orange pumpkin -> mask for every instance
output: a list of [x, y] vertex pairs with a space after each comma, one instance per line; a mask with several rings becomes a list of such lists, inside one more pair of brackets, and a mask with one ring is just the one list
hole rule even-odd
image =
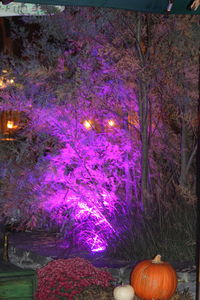
[[131, 274], [131, 284], [133, 287], [136, 295], [140, 298], [146, 300], [166, 300], [170, 299], [176, 290], [177, 286], [177, 277], [176, 272], [170, 264], [166, 262], [161, 261], [161, 256], [157, 255], [153, 260], [146, 260], [141, 262], [136, 265]]

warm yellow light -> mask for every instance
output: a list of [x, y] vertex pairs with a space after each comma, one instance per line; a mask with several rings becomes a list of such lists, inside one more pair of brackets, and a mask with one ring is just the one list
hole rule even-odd
[[0, 80], [0, 88], [5, 88], [6, 86], [5, 82], [1, 79]]
[[0, 140], [5, 141], [14, 141], [16, 139], [14, 138], [0, 138]]
[[86, 129], [90, 129], [92, 126], [91, 121], [89, 120], [85, 120], [83, 124], [84, 125]]
[[108, 123], [110, 127], [111, 125], [111, 127], [115, 125], [115, 122], [113, 120], [109, 120]]
[[14, 122], [12, 121], [7, 121], [7, 128], [12, 129], [14, 128]]
[[5, 70], [2, 70], [3, 73], [7, 73], [8, 71], [4, 69]]
[[6, 88], [9, 84], [13, 84], [14, 83], [14, 79], [9, 79], [11, 80], [7, 79], [5, 79], [2, 75], [0, 78], [0, 88]]

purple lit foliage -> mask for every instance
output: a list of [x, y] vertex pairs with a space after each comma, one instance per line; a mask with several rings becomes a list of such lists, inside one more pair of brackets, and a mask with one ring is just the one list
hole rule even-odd
[[[72, 83], [65, 83], [61, 85], [59, 80], [64, 81], [66, 59], [68, 55], [58, 58], [57, 71], [60, 79], [54, 78], [52, 82], [48, 77], [54, 76], [54, 68], [47, 70], [39, 66], [34, 66], [23, 74], [23, 85], [14, 93], [4, 90], [4, 103], [1, 103], [2, 109], [19, 109], [27, 114], [29, 121], [24, 133], [28, 140], [36, 140], [41, 141], [41, 149], [36, 147], [37, 162], [30, 170], [26, 170], [23, 179], [23, 186], [31, 190], [30, 201], [25, 202], [24, 207], [20, 207], [22, 219], [29, 209], [30, 220], [33, 220], [33, 226], [39, 226], [38, 214], [50, 215], [52, 222], [58, 226], [65, 236], [72, 234], [76, 244], [88, 247], [94, 252], [106, 249], [108, 241], [114, 236], [119, 236], [121, 230], [118, 221], [121, 216], [125, 217], [133, 207], [141, 207], [139, 181], [140, 183], [140, 142], [137, 135], [138, 123], [128, 119], [128, 111], [133, 110], [137, 112], [136, 97], [132, 89], [121, 80], [113, 66], [99, 58], [102, 65], [100, 69], [93, 72], [94, 62], [91, 62], [91, 66], [84, 61], [79, 64], [81, 71], [74, 80], [73, 84], [77, 88], [71, 91]], [[112, 85], [106, 78], [110, 71], [113, 75]], [[93, 60], [98, 53], [92, 47]], [[33, 142], [31, 151], [34, 151], [35, 146]], [[87, 77], [91, 78], [89, 87]], [[35, 216], [31, 215], [34, 210]]]
[[[126, 165], [125, 154], [131, 152], [131, 140], [125, 139], [121, 130], [114, 127], [114, 121], [110, 123], [112, 128], [107, 132], [97, 132], [92, 126], [85, 128], [84, 123], [73, 118], [73, 112], [68, 109], [54, 106], [50, 111], [46, 110], [40, 110], [40, 112], [32, 123], [32, 127], [36, 124], [35, 130], [43, 131], [48, 129], [58, 137], [63, 146], [59, 153], [47, 155], [43, 160], [49, 167], [42, 176], [42, 184], [40, 192], [41, 196], [40, 208], [46, 210], [51, 214], [52, 218], [62, 226], [63, 230], [67, 230], [67, 223], [74, 222], [74, 230], [78, 244], [86, 244], [93, 252], [107, 249], [107, 240], [118, 232], [116, 225], [116, 217], [119, 213], [119, 206], [121, 211], [126, 212], [127, 208], [125, 201], [120, 198], [120, 190], [124, 190], [125, 180], [125, 171]], [[135, 169], [139, 159], [139, 153], [137, 149], [131, 153], [135, 160]]]
[[[24, 16], [23, 20], [33, 28], [33, 24], [37, 21], [40, 29], [35, 37], [30, 41], [26, 30], [15, 28], [13, 33], [24, 45], [23, 60], [18, 63], [14, 59], [7, 63], [5, 59], [1, 59], [3, 77], [7, 77], [9, 85], [2, 81], [0, 110], [18, 110], [25, 113], [27, 120], [18, 133], [19, 140], [4, 151], [5, 158], [1, 165], [1, 203], [4, 214], [8, 216], [19, 215], [20, 221], [30, 228], [44, 228], [50, 223], [62, 232], [68, 242], [68, 235], [72, 236], [76, 245], [87, 247], [93, 252], [102, 251], [114, 244], [116, 250], [120, 239], [124, 254], [124, 241], [129, 242], [127, 250], [133, 249], [139, 252], [138, 243], [143, 240], [142, 248], [154, 252], [161, 245], [161, 250], [171, 252], [168, 242], [174, 235], [174, 220], [186, 217], [182, 232], [177, 235], [177, 240], [186, 233], [185, 226], [195, 221], [193, 214], [188, 224], [187, 214], [181, 214], [183, 204], [188, 203], [192, 206], [196, 202], [194, 184], [197, 122], [196, 118], [198, 91], [198, 53], [196, 27], [197, 19], [184, 17], [167, 19], [160, 16], [137, 15], [133, 12], [126, 12], [122, 10], [81, 8], [70, 8], [57, 17], [34, 19]], [[152, 233], [153, 221], [158, 219], [159, 224]], [[142, 219], [137, 218], [140, 211], [145, 212]], [[173, 218], [165, 224], [166, 215]], [[187, 229], [191, 237], [195, 230]], [[11, 64], [10, 70], [3, 72]], [[143, 247], [150, 244], [153, 248]], [[142, 236], [140, 228], [144, 228]], [[156, 239], [157, 244], [151, 242]]]
[[[108, 241], [114, 236], [118, 236], [121, 230], [118, 224], [118, 217], [127, 215], [130, 208], [134, 206], [141, 206], [139, 185], [140, 177], [140, 143], [138, 137], [135, 133], [138, 129], [138, 124], [130, 123], [128, 119], [128, 112], [132, 109], [137, 112], [136, 96], [131, 87], [127, 86], [125, 82], [116, 71], [115, 66], [99, 54], [100, 48], [93, 44], [86, 51], [86, 59], [77, 62], [77, 68], [76, 75], [72, 82], [65, 82], [65, 76], [69, 69], [66, 65], [70, 59], [70, 51], [64, 53], [63, 57], [59, 57], [56, 70], [59, 75], [59, 80], [53, 76], [53, 82], [49, 79], [55, 72], [54, 68], [47, 70], [38, 65], [32, 66], [24, 76], [23, 88], [19, 89], [16, 95], [5, 91], [4, 98], [7, 102], [7, 108], [16, 107], [28, 114], [30, 130], [42, 141], [50, 136], [57, 140], [59, 150], [47, 152], [45, 156], [41, 155], [33, 170], [27, 173], [26, 180], [31, 186], [34, 181], [34, 188], [31, 196], [34, 200], [34, 211], [45, 211], [50, 215], [52, 220], [60, 226], [61, 231], [66, 235], [73, 232], [77, 244], [86, 245], [94, 252], [106, 249]], [[95, 67], [97, 59], [99, 63], [99, 68]], [[37, 219], [34, 218], [33, 224], [37, 225]], [[108, 79], [108, 74], [112, 75], [112, 79]], [[77, 88], [71, 90], [72, 85]]]

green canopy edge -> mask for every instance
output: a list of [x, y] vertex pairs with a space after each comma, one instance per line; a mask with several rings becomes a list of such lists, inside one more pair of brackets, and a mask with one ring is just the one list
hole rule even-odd
[[[53, 5], [74, 6], [97, 7], [103, 7], [121, 9], [131, 10], [145, 12], [162, 14], [166, 13], [169, 2], [168, 0], [15, 0], [15, 2], [27, 3], [31, 3], [45, 5]], [[191, 2], [191, 0], [173, 0], [174, 3], [172, 7], [171, 14], [188, 14], [195, 15], [200, 14], [200, 6], [196, 11], [192, 11], [187, 9]]]

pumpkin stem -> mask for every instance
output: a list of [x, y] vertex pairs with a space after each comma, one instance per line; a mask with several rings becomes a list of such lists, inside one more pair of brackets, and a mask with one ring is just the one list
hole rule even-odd
[[154, 259], [153, 258], [152, 263], [154, 263], [158, 264], [163, 263], [161, 260], [161, 255], [157, 254], [159, 255], [156, 255]]

